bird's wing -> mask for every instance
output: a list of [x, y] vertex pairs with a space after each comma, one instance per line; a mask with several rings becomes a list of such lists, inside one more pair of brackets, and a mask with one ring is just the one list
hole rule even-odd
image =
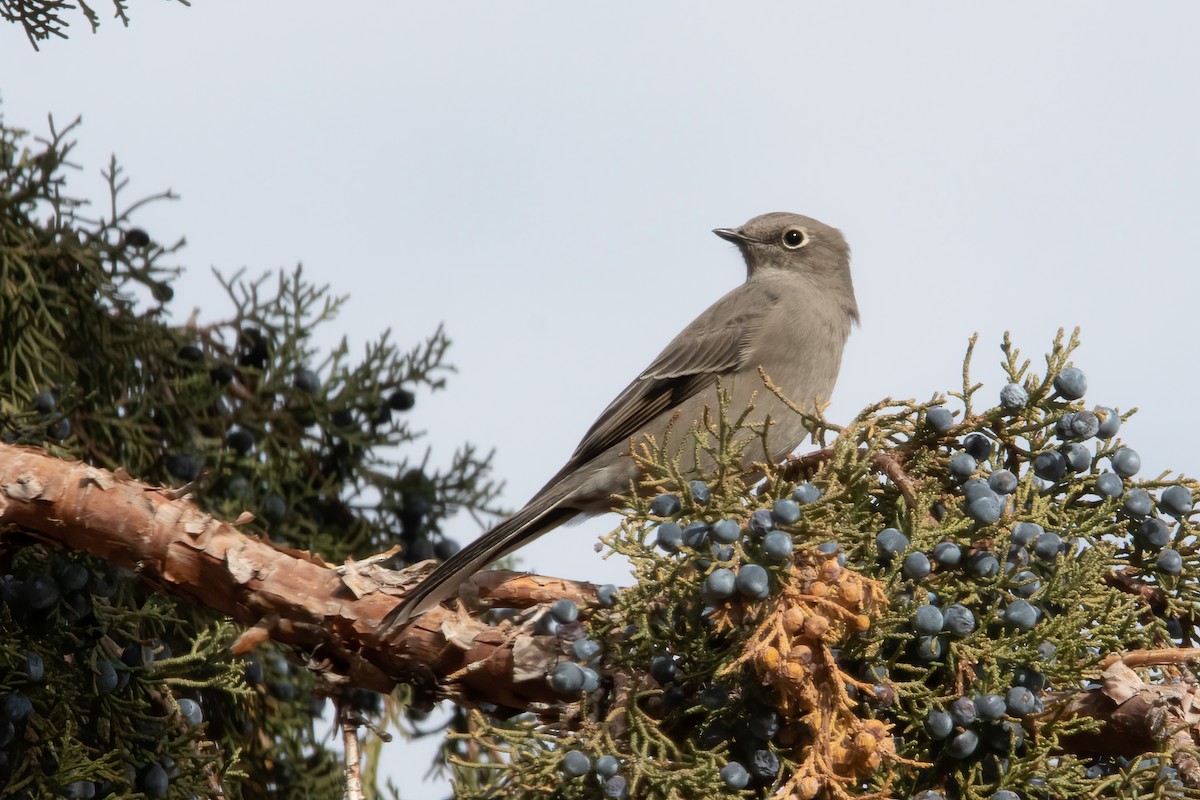
[[636, 379], [618, 395], [588, 431], [563, 469], [546, 485], [548, 489], [563, 477], [615, 445], [627, 442], [659, 414], [677, 406], [707, 387], [719, 376], [744, 367], [768, 316], [779, 300], [778, 295], [765, 286], [747, 283], [727, 294], [688, 325]]

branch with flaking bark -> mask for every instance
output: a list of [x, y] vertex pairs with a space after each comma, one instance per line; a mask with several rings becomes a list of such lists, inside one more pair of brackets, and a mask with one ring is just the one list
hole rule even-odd
[[[1090, 690], [1048, 693], [1047, 700], [1055, 701], [1041, 717], [1086, 717], [1103, 721], [1099, 730], [1080, 732], [1064, 738], [1062, 744], [1067, 751], [1082, 757], [1119, 756], [1133, 758], [1167, 748], [1184, 784], [1192, 789], [1200, 787], [1200, 762], [1197, 758], [1197, 739], [1200, 728], [1200, 687], [1194, 674], [1179, 662], [1194, 660], [1200, 653], [1196, 649], [1180, 649], [1180, 658], [1169, 662], [1164, 658], [1173, 651], [1144, 651], [1108, 659], [1100, 676], [1100, 686]], [[1179, 665], [1173, 672], [1178, 681], [1146, 684], [1133, 667], [1168, 663]]]
[[[210, 516], [171, 490], [148, 486], [121, 475], [81, 463], [61, 460], [30, 448], [0, 445], [0, 538], [32, 538], [53, 545], [88, 552], [133, 572], [158, 591], [215, 610], [248, 628], [233, 646], [240, 653], [267, 638], [295, 648], [330, 682], [386, 692], [405, 681], [427, 696], [561, 717], [561, 697], [549, 691], [544, 675], [570, 650], [565, 637], [535, 635], [530, 613], [489, 626], [477, 612], [490, 607], [525, 608], [567, 597], [583, 605], [595, 597], [594, 585], [501, 570], [478, 573], [459, 590], [463, 609], [437, 608], [421, 616], [387, 642], [375, 633], [379, 622], [421, 577], [419, 567], [397, 572], [379, 566], [379, 557], [333, 566], [306, 552], [278, 546]], [[1079, 734], [1066, 741], [1068, 751], [1080, 754], [1134, 754], [1155, 751], [1165, 735], [1176, 752], [1176, 765], [1188, 785], [1200, 786], [1200, 767], [1187, 755], [1200, 737], [1200, 690], [1190, 668], [1200, 650], [1169, 648], [1110, 657], [1103, 665], [1103, 685], [1097, 689], [1049, 694], [1051, 713], [1090, 717], [1104, 723], [1101, 734]], [[1170, 669], [1177, 683], [1147, 684], [1130, 668], [1149, 666]], [[612, 675], [613, 686], [620, 687], [628, 676]]]
[[[247, 628], [233, 648], [242, 653], [268, 638], [295, 648], [331, 682], [388, 692], [401, 682], [409, 683], [426, 695], [519, 710], [560, 700], [547, 688], [544, 677], [570, 645], [552, 636], [534, 636], [531, 624], [509, 620], [491, 626], [467, 613], [440, 608], [428, 612], [387, 642], [376, 635], [378, 623], [422, 576], [420, 566], [397, 572], [379, 566], [374, 559], [334, 566], [309, 553], [276, 545], [261, 537], [244, 534], [233, 524], [215, 519], [169, 489], [148, 486], [123, 475], [53, 457], [35, 449], [0, 445], [0, 538], [27, 537], [56, 546], [87, 552], [131, 571], [157, 591], [224, 614]], [[523, 608], [567, 597], [583, 605], [594, 598], [594, 585], [506, 571], [482, 572], [462, 586], [461, 594], [469, 609], [493, 607]]]

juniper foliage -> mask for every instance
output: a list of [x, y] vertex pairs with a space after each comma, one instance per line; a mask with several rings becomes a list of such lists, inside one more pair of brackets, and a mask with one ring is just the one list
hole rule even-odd
[[[229, 297], [229, 314], [218, 322], [174, 324], [170, 317], [180, 242], [160, 242], [135, 223], [139, 208], [170, 193], [126, 204], [124, 175], [114, 159], [104, 171], [111, 191], [106, 209], [96, 212], [67, 189], [74, 124], [38, 140], [0, 121], [0, 433], [6, 443], [30, 446], [187, 491], [205, 510], [230, 521], [249, 509], [257, 518], [242, 530], [339, 561], [404, 545], [405, 560], [418, 560], [454, 547], [440, 532], [445, 519], [461, 508], [490, 515], [498, 488], [489, 475], [489, 457], [466, 444], [438, 469], [409, 421], [409, 409], [446, 385], [448, 337], [440, 329], [412, 348], [399, 348], [386, 333], [355, 356], [344, 340], [329, 353], [316, 348], [314, 332], [332, 323], [343, 300], [306, 280], [301, 269], [255, 279], [218, 276]], [[249, 660], [230, 656], [233, 626], [199, 610], [156, 597], [129, 575], [92, 558], [53, 550], [14, 531], [0, 533], [0, 795], [16, 797], [157, 796], [209, 796], [217, 784], [232, 798], [340, 798], [341, 768], [320, 724], [332, 688], [321, 686], [291, 655], [261, 646]], [[339, 698], [371, 717], [396, 716], [398, 706], [365, 692], [349, 692]]]
[[[1194, 796], [1198, 775], [1193, 740], [1164, 722], [1146, 740], [1103, 732], [1100, 718], [1070, 711], [1081, 695], [1158, 684], [1191, 698], [1197, 689], [1185, 655], [1194, 642], [1200, 568], [1196, 545], [1195, 480], [1173, 475], [1118, 477], [1116, 494], [1099, 489], [1131, 451], [1119, 437], [1120, 414], [1080, 400], [1082, 375], [1069, 361], [1079, 339], [1059, 333], [1039, 375], [1005, 337], [1001, 351], [1010, 386], [986, 393], [970, 379], [973, 339], [964, 363], [962, 388], [926, 402], [884, 400], [841, 427], [816, 414], [807, 416], [817, 449], [780, 468], [763, 460], [764, 480], [753, 486], [736, 469], [743, 446], [734, 442], [740, 410], [726, 408], [695, 430], [695, 447], [710, 453], [720, 467], [715, 475], [682, 474], [678, 457], [647, 441], [639, 457], [648, 476], [642, 490], [675, 494], [678, 505], [630, 492], [628, 518], [606, 540], [611, 551], [630, 558], [637, 580], [610, 607], [592, 606], [562, 638], [586, 637], [603, 645], [591, 667], [607, 676], [597, 691], [564, 698], [563, 709], [502, 723], [474, 717], [472, 758], [459, 758], [460, 797], [679, 798], [749, 795], [803, 798], [971, 798], [1056, 798]], [[564, 752], [615, 758], [624, 782], [614, 789], [607, 775], [564, 773]], [[1128, 673], [1104, 670], [1132, 650], [1141, 658]], [[950, 410], [951, 424], [932, 423], [934, 409]], [[767, 577], [767, 589], [743, 577], [755, 571]], [[655, 508], [679, 508], [667, 518], [655, 515]], [[780, 557], [779, 532], [789, 546]]]

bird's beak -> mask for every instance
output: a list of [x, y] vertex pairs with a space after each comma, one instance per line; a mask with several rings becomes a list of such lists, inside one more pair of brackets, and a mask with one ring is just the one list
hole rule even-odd
[[716, 235], [728, 241], [738, 244], [750, 243], [754, 241], [740, 232], [739, 230], [726, 228], [719, 228], [712, 231]]

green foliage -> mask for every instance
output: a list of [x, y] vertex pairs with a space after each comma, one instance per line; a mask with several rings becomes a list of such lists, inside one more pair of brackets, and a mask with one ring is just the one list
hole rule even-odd
[[[1175, 770], [1193, 756], [1164, 737], [1137, 760], [1112, 736], [1100, 754], [1073, 749], [1102, 722], [1064, 713], [1071, 699], [1094, 688], [1108, 657], [1139, 649], [1152, 655], [1136, 674], [1149, 684], [1192, 679], [1168, 651], [1192, 644], [1200, 570], [1193, 508], [1172, 510], [1163, 490], [1180, 485], [1194, 498], [1197, 482], [1173, 476], [1126, 477], [1116, 498], [1096, 488], [1124, 444], [1115, 434], [1076, 436], [1069, 415], [1085, 411], [1063, 376], [1077, 341], [1058, 336], [1039, 376], [1006, 339], [1002, 347], [1008, 380], [1024, 389], [1026, 403], [981, 407], [967, 352], [961, 390], [925, 403], [886, 400], [868, 408], [843, 428], [811, 414], [807, 420], [820, 449], [780, 468], [764, 463], [765, 480], [751, 488], [736, 474], [742, 448], [759, 446], [728, 413], [698, 428], [695, 443], [718, 463], [707, 501], [697, 502], [679, 459], [648, 442], [640, 459], [648, 474], [643, 488], [676, 493], [682, 508], [669, 518], [655, 517], [644, 491], [627, 499], [632, 512], [606, 543], [633, 563], [637, 583], [621, 592], [614, 608], [587, 608], [578, 634], [605, 644], [600, 670], [615, 678], [571, 708], [499, 724], [476, 719], [474, 755], [460, 760], [460, 797], [597, 798], [605, 796], [601, 776], [564, 777], [563, 752], [618, 756], [632, 798], [684, 798], [735, 795], [718, 771], [733, 760], [750, 769], [749, 793], [797, 797], [911, 797], [924, 790], [975, 800], [1009, 789], [1023, 798], [1188, 797]], [[926, 729], [930, 714], [1023, 686], [1032, 689], [1034, 707], [1022, 710], [1020, 692], [995, 718], [958, 724], [948, 737]], [[709, 578], [724, 568], [739, 574], [755, 563], [766, 568], [772, 589], [765, 600], [713, 592]], [[1034, 475], [1036, 457], [1083, 443], [1087, 455], [1057, 478]], [[794, 558], [772, 559], [763, 547], [768, 529], [787, 532]], [[942, 614], [956, 604], [972, 612], [973, 624], [957, 633], [942, 625]], [[654, 544], [667, 525], [682, 525], [685, 540], [675, 553]], [[937, 609], [938, 629], [930, 636], [914, 628], [917, 611], [925, 604]], [[714, 540], [715, 523], [735, 520], [741, 533], [728, 545]], [[985, 482], [1003, 469], [1012, 472], [1015, 487], [998, 496]], [[1169, 532], [1169, 542], [1148, 542], [1142, 526], [1159, 519]], [[1167, 545], [1182, 556], [1179, 575], [1157, 561]], [[947, 426], [931, 423], [931, 410], [954, 406], [957, 418]], [[654, 659], [673, 659], [674, 677], [651, 678]], [[982, 494], [999, 501], [994, 517], [968, 500]], [[1025, 523], [1039, 524], [1050, 538], [1026, 540]], [[1143, 511], [1129, 500], [1143, 489], [1154, 505]], [[706, 534], [688, 545], [689, 528], [701, 522]], [[970, 446], [978, 461], [960, 458], [971, 435]], [[1018, 601], [1029, 603], [1033, 615], [1022, 618]], [[797, 506], [786, 505], [802, 483]]]
[[[70, 17], [76, 13], [81, 14], [95, 33], [100, 27], [100, 13], [85, 0], [0, 0], [0, 19], [21, 24], [33, 48], [38, 50], [38, 43], [54, 36], [65, 39]], [[128, 27], [128, 0], [111, 0], [115, 18]], [[190, 5], [189, 0], [175, 0], [182, 5]]]
[[[0, 434], [6, 443], [32, 446], [188, 492], [206, 510], [229, 521], [250, 510], [257, 518], [241, 529], [339, 561], [374, 554], [401, 542], [407, 562], [454, 544], [441, 535], [442, 520], [461, 509], [489, 513], [496, 494], [486, 458], [464, 445], [445, 469], [432, 469], [412, 427], [405, 411], [445, 384], [448, 338], [440, 330], [411, 349], [398, 348], [385, 333], [355, 358], [344, 340], [329, 353], [313, 345], [314, 333], [333, 320], [342, 301], [305, 280], [301, 270], [262, 279], [221, 278], [233, 312], [221, 322], [175, 324], [170, 321], [175, 256], [183, 243], [160, 244], [134, 223], [137, 210], [150, 199], [124, 205], [124, 179], [115, 160], [108, 166], [109, 208], [95, 217], [65, 188], [72, 126], [30, 146], [28, 136], [0, 122]], [[0, 691], [17, 710], [0, 721], [0, 794], [39, 797], [97, 789], [125, 798], [146, 781], [138, 771], [163, 769], [171, 797], [207, 796], [220, 783], [228, 798], [341, 797], [339, 757], [327, 748], [328, 725], [319, 725], [329, 689], [267, 645], [245, 661], [228, 653], [236, 632], [226, 623], [152, 594], [128, 574], [83, 556], [59, 554], [13, 530], [0, 536]], [[352, 693], [342, 699], [375, 718], [384, 712], [379, 699]], [[29, 652], [40, 658], [45, 674], [38, 681], [22, 673]], [[194, 700], [204, 715], [198, 724], [180, 710]]]

